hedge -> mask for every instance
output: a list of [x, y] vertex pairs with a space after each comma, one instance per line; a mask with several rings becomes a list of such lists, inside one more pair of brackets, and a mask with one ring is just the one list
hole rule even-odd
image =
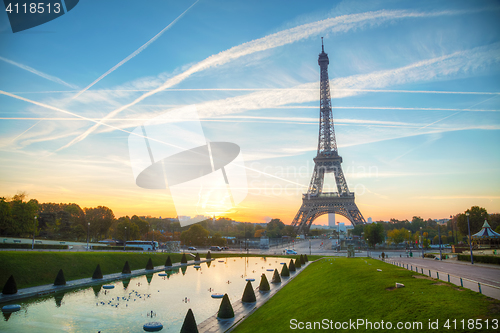
[[[496, 256], [489, 256], [473, 255], [474, 262], [488, 263], [500, 265], [500, 257]], [[465, 261], [471, 261], [471, 259], [470, 255], [468, 255], [458, 254], [458, 260]]]

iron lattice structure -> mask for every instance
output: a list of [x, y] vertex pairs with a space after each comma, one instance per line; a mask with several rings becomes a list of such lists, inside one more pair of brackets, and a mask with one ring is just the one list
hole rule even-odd
[[[356, 205], [354, 194], [349, 191], [341, 166], [342, 158], [338, 153], [335, 135], [329, 83], [328, 70], [329, 61], [327, 53], [324, 52], [324, 47], [322, 41], [322, 53], [319, 54], [318, 63], [320, 67], [320, 110], [319, 135], [317, 155], [314, 159], [315, 167], [307, 193], [303, 195], [302, 204], [292, 223], [295, 229], [298, 234], [307, 234], [313, 221], [320, 216], [329, 213], [335, 213], [343, 216], [350, 220], [353, 225], [362, 224], [366, 223], [364, 218]], [[333, 173], [337, 188], [337, 192], [324, 192], [323, 189], [325, 174]]]

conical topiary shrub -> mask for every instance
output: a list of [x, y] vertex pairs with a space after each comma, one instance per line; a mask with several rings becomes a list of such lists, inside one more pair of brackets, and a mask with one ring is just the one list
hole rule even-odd
[[221, 302], [219, 310], [217, 316], [222, 319], [227, 319], [234, 318], [234, 312], [228, 296], [229, 295], [225, 294]]
[[154, 268], [152, 261], [152, 260], [150, 257], [149, 259], [146, 266], [146, 270], [153, 270]]
[[279, 273], [277, 269], [275, 269], [274, 272], [273, 277], [271, 281], [273, 283], [281, 283], [281, 278]]
[[186, 315], [184, 322], [180, 331], [180, 333], [198, 333], [197, 325], [195, 320], [194, 315], [191, 309], [189, 309]]
[[290, 276], [290, 273], [288, 268], [286, 264], [287, 263], [284, 263], [281, 272], [281, 276], [284, 277]]
[[211, 253], [209, 250], [206, 256], [206, 259], [213, 259], [211, 257]]
[[170, 256], [168, 256], [166, 260], [165, 265], [166, 267], [170, 267], [172, 266], [172, 262]]
[[66, 285], [66, 281], [64, 276], [63, 271], [64, 270], [60, 269], [55, 279], [54, 284], [56, 286], [62, 285]]
[[289, 265], [289, 271], [291, 272], [295, 272], [296, 270], [296, 268], [294, 264], [293, 259], [291, 259]]
[[14, 275], [11, 275], [5, 284], [2, 291], [3, 294], [13, 294], [17, 293], [17, 285], [13, 276]]
[[260, 291], [265, 292], [270, 291], [270, 287], [269, 283], [265, 274], [262, 274], [260, 283], [259, 288]]
[[303, 266], [306, 262], [303, 255], [301, 253], [300, 257], [300, 261]]
[[295, 264], [295, 268], [301, 268], [301, 265], [300, 258], [297, 258], [295, 261], [294, 266]]
[[242, 298], [242, 302], [249, 303], [257, 302], [256, 301], [256, 297], [252, 286], [251, 281], [247, 281], [246, 288], [245, 286], [244, 292]]
[[181, 264], [187, 264], [187, 259], [185, 253], [183, 253], [181, 260]]
[[304, 256], [304, 261], [307, 262], [309, 261], [306, 253]]
[[103, 279], [103, 275], [101, 271], [100, 264], [98, 264], [92, 276], [92, 279]]
[[200, 258], [199, 252], [198, 254], [197, 252], [194, 260], [195, 261], [199, 261], [197, 262], [201, 261]]
[[126, 261], [122, 270], [122, 274], [131, 274], [131, 271], [128, 261]]

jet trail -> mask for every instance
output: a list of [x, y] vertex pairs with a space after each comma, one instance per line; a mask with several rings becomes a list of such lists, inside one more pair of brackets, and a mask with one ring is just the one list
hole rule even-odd
[[42, 72], [35, 69], [29, 66], [22, 64], [16, 62], [5, 58], [0, 56], [0, 60], [1, 60], [25, 70], [39, 76], [51, 81], [57, 83], [67, 86], [74, 89], [79, 89], [79, 87], [72, 84], [66, 82], [61, 79]]
[[188, 12], [195, 4], [199, 2], [198, 0], [194, 3], [173, 21], [157, 34], [147, 42], [138, 49], [102, 75], [89, 85], [77, 93], [72, 99], [76, 99], [77, 98], [86, 91], [105, 77], [117, 69], [124, 64], [137, 55], [141, 52], [157, 39], [166, 31], [171, 28], [174, 24]]

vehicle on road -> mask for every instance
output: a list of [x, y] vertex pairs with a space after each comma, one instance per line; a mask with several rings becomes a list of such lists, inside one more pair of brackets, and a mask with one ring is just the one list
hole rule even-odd
[[189, 248], [188, 246], [188, 250], [193, 250], [193, 251], [198, 249], [195, 248], [197, 247], [190, 246]]
[[295, 255], [298, 253], [294, 250], [290, 249], [285, 249], [285, 254], [288, 255]]
[[132, 241], [127, 241], [126, 244], [127, 247], [137, 247], [141, 248], [146, 251], [149, 250], [154, 250], [158, 249], [158, 242], [156, 241], [148, 241], [134, 240]]
[[211, 246], [210, 249], [210, 251], [222, 251], [223, 249], [221, 247], [217, 246]]

